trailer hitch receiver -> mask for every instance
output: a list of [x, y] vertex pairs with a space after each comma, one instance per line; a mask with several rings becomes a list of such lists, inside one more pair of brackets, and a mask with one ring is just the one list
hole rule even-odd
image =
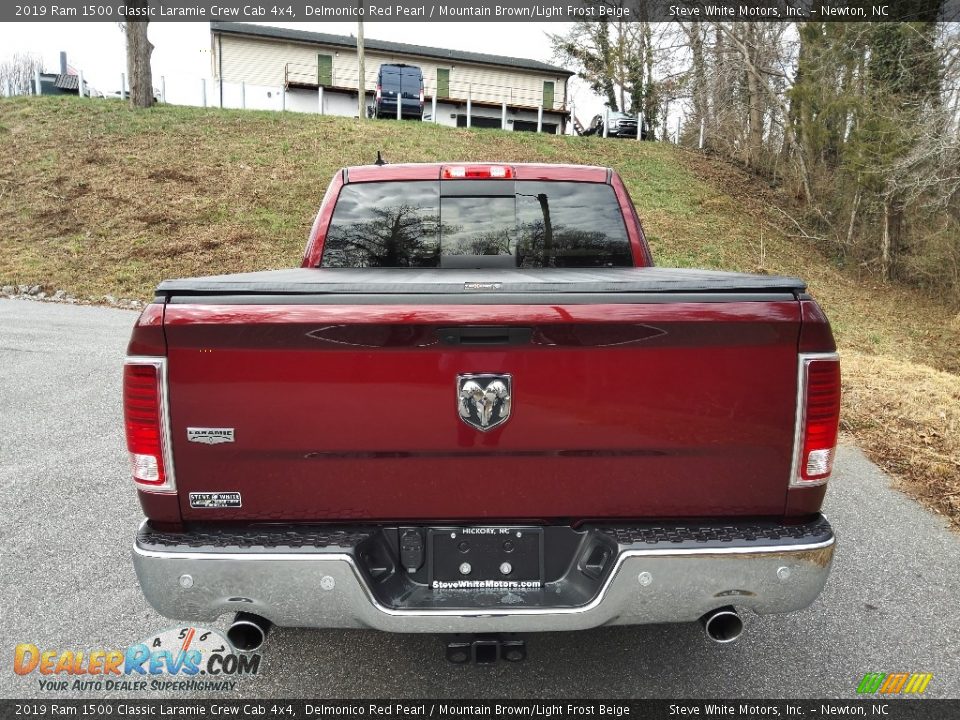
[[482, 635], [457, 635], [446, 639], [446, 657], [448, 661], [457, 664], [492, 664], [502, 660], [508, 662], [520, 662], [526, 659], [527, 652], [525, 640], [513, 634], [486, 634]]

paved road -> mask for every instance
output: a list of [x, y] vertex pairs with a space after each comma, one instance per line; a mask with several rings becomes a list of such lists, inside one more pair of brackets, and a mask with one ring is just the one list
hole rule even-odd
[[[960, 698], [960, 537], [945, 530], [945, 523], [890, 487], [889, 480], [854, 447], [844, 446], [829, 490], [827, 512], [841, 536], [833, 573], [823, 597], [810, 609], [790, 616], [746, 617], [746, 634], [733, 647], [712, 645], [695, 625], [618, 628], [530, 637], [530, 659], [524, 665], [450, 666], [443, 660], [438, 639], [360, 631], [277, 630], [270, 636], [260, 677], [244, 680], [237, 695], [289, 697], [465, 697], [852, 697], [857, 681], [867, 671], [922, 671], [935, 673], [927, 695]], [[119, 396], [119, 364], [135, 314], [120, 310], [0, 299], [0, 638], [0, 697], [42, 696], [35, 677], [17, 677], [11, 670], [14, 644], [28, 641], [53, 650], [125, 647], [173, 624], [145, 605], [128, 556], [132, 537], [141, 515], [129, 477], [123, 443]]]

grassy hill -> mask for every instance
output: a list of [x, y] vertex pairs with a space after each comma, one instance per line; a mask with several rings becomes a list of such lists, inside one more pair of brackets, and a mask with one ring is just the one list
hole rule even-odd
[[115, 296], [149, 298], [156, 283], [164, 278], [298, 265], [307, 233], [330, 177], [341, 166], [373, 162], [378, 149], [392, 162], [472, 160], [568, 162], [612, 166], [623, 176], [638, 208], [658, 264], [795, 274], [804, 277], [830, 316], [844, 357], [846, 405], [843, 424], [874, 458], [905, 479], [909, 490], [960, 522], [960, 314], [915, 290], [882, 284], [843, 268], [797, 230], [790, 200], [735, 167], [666, 144], [549, 136], [385, 121], [359, 123], [350, 119], [282, 113], [168, 107], [134, 113], [119, 102], [70, 98], [0, 99], [0, 140], [5, 150], [0, 175], [0, 284], [37, 284], [83, 297]]

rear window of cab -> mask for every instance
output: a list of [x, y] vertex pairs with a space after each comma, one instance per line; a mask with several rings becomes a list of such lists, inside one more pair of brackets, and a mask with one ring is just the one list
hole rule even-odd
[[607, 184], [559, 181], [495, 180], [430, 180], [406, 182], [391, 181], [348, 184], [341, 189], [326, 236], [320, 266], [332, 268], [385, 267], [454, 267], [577, 268], [633, 266], [633, 259], [622, 213], [612, 187]]

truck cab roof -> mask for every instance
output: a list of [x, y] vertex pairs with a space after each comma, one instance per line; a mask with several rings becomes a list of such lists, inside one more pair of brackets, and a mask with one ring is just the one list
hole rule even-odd
[[596, 166], [532, 163], [446, 162], [442, 163], [413, 163], [352, 166], [343, 169], [343, 183], [408, 180], [424, 180], [441, 179], [443, 168], [462, 167], [472, 168], [505, 166], [512, 169], [512, 179], [519, 180], [571, 181], [584, 182], [610, 182], [612, 171], [608, 168]]

